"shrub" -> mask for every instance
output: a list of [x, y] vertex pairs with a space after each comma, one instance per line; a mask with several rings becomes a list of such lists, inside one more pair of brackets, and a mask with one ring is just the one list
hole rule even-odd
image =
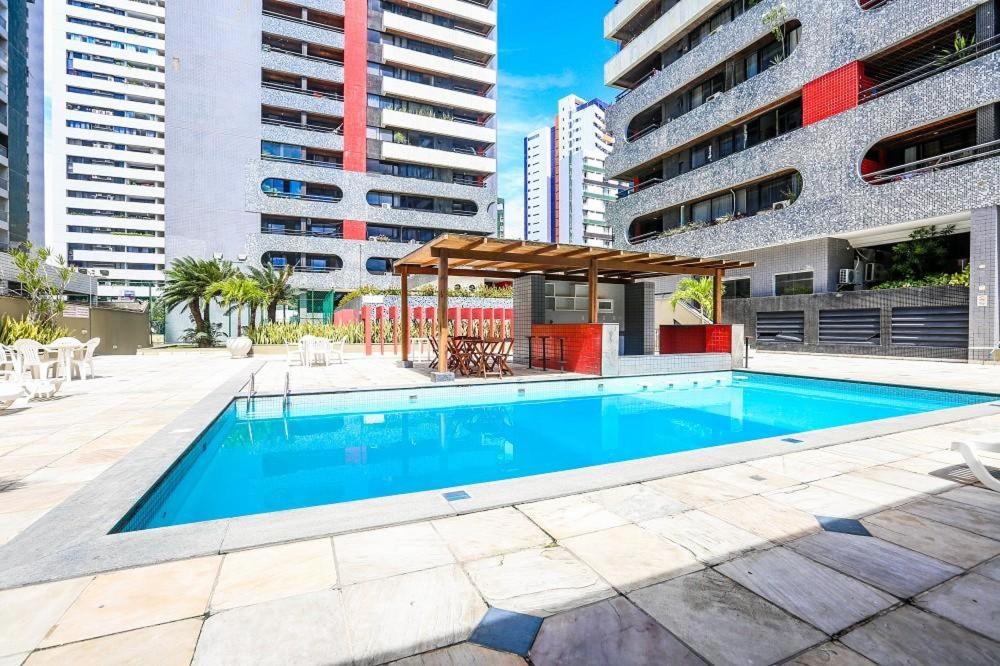
[[932, 286], [959, 286], [970, 287], [970, 266], [968, 265], [961, 272], [949, 274], [945, 273], [930, 274], [918, 279], [887, 281], [871, 288], [878, 290], [904, 288], [914, 288]]
[[48, 344], [59, 338], [71, 336], [69, 330], [59, 326], [38, 324], [27, 320], [16, 320], [4, 316], [0, 321], [0, 344], [11, 345], [19, 339], [31, 339], [43, 344]]
[[308, 322], [298, 323], [280, 323], [270, 322], [246, 330], [245, 333], [254, 344], [264, 345], [283, 344], [287, 342], [296, 342], [304, 336], [308, 335], [345, 341], [352, 344], [364, 342], [364, 328], [362, 322], [339, 325]]

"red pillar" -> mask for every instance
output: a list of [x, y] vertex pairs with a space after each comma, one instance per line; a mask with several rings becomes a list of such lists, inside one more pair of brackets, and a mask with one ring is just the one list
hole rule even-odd
[[372, 354], [372, 337], [371, 314], [371, 310], [370, 306], [363, 305], [361, 309], [361, 314], [364, 326], [364, 333], [365, 355], [370, 357]]
[[384, 356], [385, 350], [384, 339], [385, 335], [383, 306], [376, 306], [376, 322], [379, 334], [379, 340], [380, 354]]
[[344, 42], [344, 145], [343, 166], [345, 171], [366, 172], [367, 85], [368, 49], [368, 0], [345, 0]]
[[398, 333], [398, 328], [399, 330], [397, 313], [398, 311], [396, 306], [391, 306], [388, 308], [389, 328], [392, 334], [393, 339], [392, 343], [393, 355], [397, 355]]

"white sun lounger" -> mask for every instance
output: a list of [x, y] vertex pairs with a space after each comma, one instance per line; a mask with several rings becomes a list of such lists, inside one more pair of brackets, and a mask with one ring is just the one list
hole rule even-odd
[[978, 456], [977, 451], [986, 451], [1000, 453], [1000, 442], [963, 442], [952, 443], [952, 450], [960, 452], [964, 458], [968, 466], [978, 480], [987, 488], [1000, 493], [1000, 480], [993, 477]]

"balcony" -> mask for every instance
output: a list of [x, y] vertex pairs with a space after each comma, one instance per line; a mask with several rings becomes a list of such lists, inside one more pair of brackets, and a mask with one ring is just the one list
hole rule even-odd
[[656, 104], [636, 114], [631, 120], [626, 131], [626, 141], [630, 143], [638, 141], [690, 112], [714, 101], [731, 90], [762, 74], [773, 67], [778, 66], [796, 50], [800, 41], [801, 29], [799, 21], [790, 21], [784, 25], [784, 39], [780, 41], [769, 35], [703, 75], [689, 85]]
[[628, 241], [634, 244], [696, 230], [783, 209], [793, 205], [801, 193], [802, 179], [798, 172], [790, 171], [752, 182], [734, 189], [719, 191], [711, 195], [670, 207], [635, 219], [628, 228]]
[[976, 33], [975, 16], [971, 16], [962, 21], [928, 33], [906, 47], [864, 62], [864, 77], [859, 95], [859, 103], [867, 102], [1000, 50], [1000, 34], [977, 42], [974, 38]]
[[865, 156], [860, 165], [861, 178], [868, 184], [878, 186], [904, 181], [982, 160], [1000, 156], [1000, 140], [978, 142], [977, 119], [976, 112], [970, 112], [947, 120], [922, 127], [899, 136], [886, 139], [873, 146]]
[[261, 263], [264, 267], [269, 265], [277, 269], [292, 265], [294, 273], [330, 273], [342, 270], [344, 261], [337, 255], [313, 254], [301, 254], [278, 252], [266, 252], [261, 257]]
[[261, 185], [261, 191], [268, 197], [303, 201], [327, 203], [336, 203], [342, 200], [343, 194], [339, 187], [278, 178], [267, 178]]

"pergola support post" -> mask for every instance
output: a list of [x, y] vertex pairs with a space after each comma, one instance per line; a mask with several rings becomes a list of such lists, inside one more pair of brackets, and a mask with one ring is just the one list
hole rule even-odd
[[713, 283], [713, 296], [714, 300], [713, 317], [715, 324], [721, 324], [723, 320], [723, 279], [725, 272], [724, 270], [716, 270]]
[[598, 322], [598, 264], [597, 259], [591, 259], [588, 271], [588, 294], [589, 316], [589, 323], [593, 324]]
[[449, 337], [448, 324], [448, 256], [446, 252], [439, 254], [437, 270], [438, 320], [438, 329], [436, 333], [438, 338], [438, 361], [437, 372], [432, 373], [432, 381], [439, 382], [454, 380], [454, 374], [448, 371], [448, 341]]
[[404, 266], [400, 270], [401, 292], [401, 348], [402, 366], [406, 368], [412, 368], [414, 364], [410, 360], [410, 335], [411, 321], [408, 296], [408, 269]]

